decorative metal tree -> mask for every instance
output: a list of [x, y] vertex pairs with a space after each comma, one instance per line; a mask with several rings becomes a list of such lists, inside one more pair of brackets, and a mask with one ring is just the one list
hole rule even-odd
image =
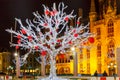
[[[88, 28], [89, 24], [85, 25], [85, 26], [79, 22], [79, 17], [76, 23], [76, 26], [69, 26], [68, 23], [70, 19], [75, 18], [75, 15], [73, 15], [73, 11], [69, 14], [67, 14], [63, 11], [68, 7], [63, 4], [65, 3], [59, 3], [58, 7], [57, 8], [55, 3], [54, 3], [52, 8], [49, 8], [44, 5], [43, 4], [44, 9], [44, 13], [45, 14], [41, 15], [37, 12], [35, 12], [33, 13], [35, 17], [33, 20], [33, 21], [26, 19], [27, 26], [24, 26], [19, 18], [15, 20], [20, 24], [20, 29], [19, 31], [15, 31], [11, 29], [9, 29], [5, 30], [15, 35], [14, 38], [15, 36], [18, 40], [17, 43], [11, 43], [10, 42], [11, 46], [15, 46], [17, 50], [18, 49], [20, 48], [22, 49], [29, 50], [28, 54], [27, 52], [21, 59], [23, 63], [24, 62], [30, 53], [36, 52], [41, 52], [41, 55], [44, 55], [49, 54], [50, 60], [50, 74], [48, 78], [41, 79], [44, 80], [65, 80], [67, 79], [62, 79], [57, 77], [56, 74], [56, 63], [55, 58], [60, 51], [64, 51], [64, 50], [69, 48], [72, 46], [76, 46], [85, 42], [86, 41], [94, 42], [94, 38], [90, 36], [93, 34], [89, 33], [89, 32]], [[82, 47], [81, 45], [80, 48]]]

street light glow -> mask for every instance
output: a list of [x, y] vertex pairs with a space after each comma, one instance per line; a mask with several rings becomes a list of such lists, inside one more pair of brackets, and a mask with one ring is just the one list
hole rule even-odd
[[74, 51], [75, 51], [75, 47], [71, 47], [71, 50]]
[[19, 55], [17, 54], [16, 52], [14, 55], [15, 57]]

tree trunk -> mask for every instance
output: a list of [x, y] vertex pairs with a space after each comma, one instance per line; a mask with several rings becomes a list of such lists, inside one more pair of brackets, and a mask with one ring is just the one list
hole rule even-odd
[[54, 77], [56, 77], [56, 61], [54, 57], [52, 56], [50, 56], [50, 73], [49, 77], [52, 79]]
[[42, 60], [41, 69], [41, 75], [44, 76], [45, 76], [45, 61], [44, 63], [45, 56], [42, 56]]
[[65, 79], [58, 77], [57, 78], [56, 71], [56, 61], [54, 56], [50, 56], [50, 73], [49, 77], [41, 79], [37, 79], [40, 80], [68, 80], [70, 79]]

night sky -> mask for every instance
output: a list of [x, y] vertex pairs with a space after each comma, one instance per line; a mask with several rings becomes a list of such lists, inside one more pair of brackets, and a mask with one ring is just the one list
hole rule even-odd
[[15, 17], [18, 18], [19, 18], [24, 21], [26, 18], [33, 19], [34, 17], [32, 13], [33, 12], [37, 11], [39, 12], [43, 12], [43, 9], [42, 4], [44, 4], [49, 6], [53, 5], [51, 4], [54, 3], [54, 2], [58, 4], [60, 2], [64, 2], [67, 6], [68, 4], [67, 12], [68, 12], [74, 9], [75, 10], [75, 14], [77, 14], [78, 8], [82, 8], [83, 10], [83, 15], [84, 17], [88, 16], [90, 5], [90, 0], [0, 0], [0, 49], [1, 47], [8, 48], [9, 48], [10, 44], [9, 46], [10, 37], [10, 33], [6, 32], [5, 29], [13, 27], [11, 28], [14, 28]]
[[8, 48], [10, 47], [9, 43], [10, 39], [10, 35], [9, 33], [5, 31], [5, 29], [13, 27], [11, 28], [14, 28], [14, 21], [15, 23], [14, 19], [15, 17], [18, 18], [22, 19], [24, 21], [26, 18], [33, 19], [34, 16], [33, 16], [32, 12], [39, 11], [39, 12], [43, 12], [43, 9], [42, 4], [49, 5], [47, 6], [52, 6], [52, 2], [53, 4], [54, 2], [58, 4], [59, 2], [63, 2], [67, 5], [68, 5], [67, 11], [69, 12], [70, 11], [74, 9], [76, 13], [78, 10], [78, 8], [82, 8], [86, 11], [83, 11], [87, 13], [89, 11], [90, 1], [91, 0], [0, 0], [0, 49], [1, 47]]

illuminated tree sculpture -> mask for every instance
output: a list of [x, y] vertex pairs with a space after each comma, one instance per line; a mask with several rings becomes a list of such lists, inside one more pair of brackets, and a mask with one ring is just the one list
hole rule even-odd
[[[59, 3], [58, 7], [57, 8], [55, 3], [54, 3], [52, 8], [49, 8], [44, 5], [43, 4], [44, 9], [44, 13], [45, 14], [41, 15], [37, 12], [35, 12], [33, 13], [35, 17], [33, 20], [33, 21], [26, 19], [27, 26], [24, 26], [19, 18], [15, 20], [20, 24], [20, 29], [19, 31], [15, 31], [11, 29], [9, 29], [5, 30], [15, 35], [14, 38], [15, 36], [18, 40], [17, 43], [11, 43], [11, 46], [15, 46], [17, 50], [18, 49], [20, 48], [23, 49], [28, 50], [30, 51], [23, 56], [25, 57], [22, 57], [22, 62], [26, 60], [26, 59], [30, 53], [39, 52], [44, 56], [47, 54], [49, 54], [50, 62], [50, 74], [48, 78], [42, 79], [43, 80], [65, 80], [63, 79], [59, 79], [56, 75], [56, 63], [55, 59], [58, 53], [59, 55], [60, 51], [64, 51], [64, 50], [69, 48], [72, 46], [78, 46], [78, 44], [82, 44], [84, 42], [88, 40], [89, 42], [89, 39], [91, 43], [94, 41], [92, 37], [90, 36], [93, 34], [89, 33], [89, 32], [88, 28], [89, 24], [85, 25], [85, 26], [79, 22], [79, 17], [76, 23], [76, 26], [69, 26], [68, 22], [70, 21], [68, 20], [75, 18], [75, 15], [73, 15], [73, 11], [69, 14], [65, 13], [64, 10], [68, 7], [63, 4], [65, 3]], [[81, 45], [80, 48], [82, 47]]]

